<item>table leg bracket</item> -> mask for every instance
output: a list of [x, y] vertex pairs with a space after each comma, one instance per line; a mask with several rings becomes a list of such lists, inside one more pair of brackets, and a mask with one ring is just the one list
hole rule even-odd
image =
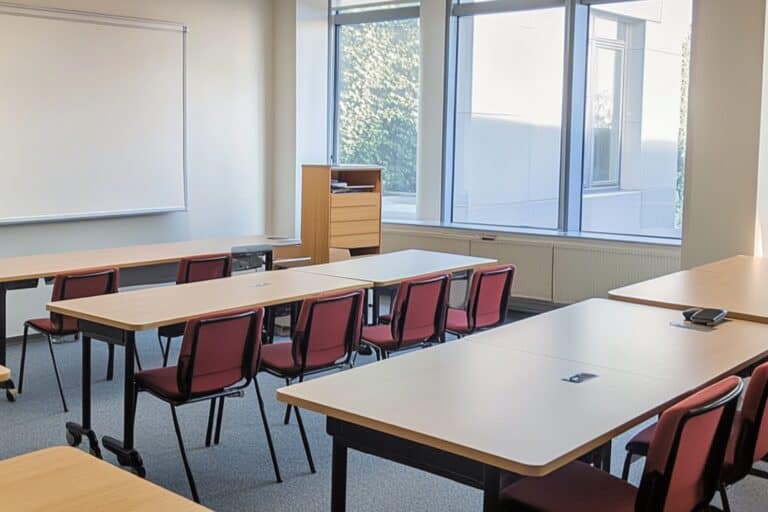
[[91, 428], [86, 428], [79, 424], [74, 422], [66, 422], [66, 438], [69, 445], [75, 447], [79, 446], [82, 442], [83, 438], [87, 439], [89, 443], [89, 450], [90, 454], [98, 458], [103, 459], [97, 436]]
[[138, 451], [132, 448], [126, 449], [121, 441], [118, 440], [109, 436], [104, 436], [102, 439], [102, 443], [105, 449], [115, 454], [120, 465], [128, 468], [133, 472], [142, 478], [146, 476], [146, 471], [144, 467], [142, 458]]

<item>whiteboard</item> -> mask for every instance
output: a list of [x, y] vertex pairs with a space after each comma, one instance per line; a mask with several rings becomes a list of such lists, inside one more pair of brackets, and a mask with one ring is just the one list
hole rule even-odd
[[0, 3], [0, 224], [19, 223], [177, 211], [186, 209], [186, 167], [185, 44], [186, 27], [172, 23], [71, 11], [42, 9]]

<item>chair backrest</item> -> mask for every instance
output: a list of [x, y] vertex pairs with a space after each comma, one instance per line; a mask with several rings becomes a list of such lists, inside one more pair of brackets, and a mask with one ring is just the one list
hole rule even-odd
[[768, 414], [766, 414], [766, 403], [768, 399], [768, 363], [762, 363], [753, 372], [746, 390], [740, 414], [740, 421], [734, 424], [740, 430], [734, 433], [735, 438], [728, 449], [734, 451], [730, 454], [732, 460], [734, 473], [731, 477], [737, 480], [746, 476], [754, 464], [768, 456]]
[[293, 336], [292, 354], [295, 363], [303, 373], [306, 368], [314, 369], [331, 366], [340, 361], [348, 361], [353, 351], [358, 347], [362, 328], [364, 296], [364, 290], [313, 297], [303, 301]]
[[661, 416], [653, 438], [650, 444], [644, 472], [637, 497], [635, 511], [696, 511], [708, 504], [716, 492], [739, 396], [743, 388], [742, 380], [734, 376], [722, 380], [698, 392], [666, 410]]
[[402, 282], [399, 287], [392, 310], [391, 319], [392, 338], [398, 342], [398, 347], [403, 344], [417, 343], [441, 336], [444, 332], [449, 297], [450, 275], [446, 273], [425, 276]]
[[473, 274], [472, 280], [467, 303], [467, 311], [470, 330], [491, 327], [503, 323], [505, 319], [510, 296], [510, 292], [516, 268], [514, 265], [501, 265], [477, 269]]
[[241, 310], [198, 317], [187, 322], [177, 365], [177, 382], [179, 389], [184, 397], [208, 393], [224, 389], [245, 380], [247, 385], [258, 370], [261, 353], [261, 335], [264, 312], [262, 307]]
[[[117, 268], [111, 267], [107, 268], [93, 268], [55, 275], [51, 301], [57, 301], [102, 295], [117, 292], [119, 283], [119, 272]], [[55, 330], [77, 330], [77, 320], [57, 313], [51, 313], [50, 318]]]
[[180, 260], [177, 273], [176, 283], [181, 284], [202, 281], [227, 277], [231, 276], [232, 256], [228, 253], [217, 253], [184, 258]]

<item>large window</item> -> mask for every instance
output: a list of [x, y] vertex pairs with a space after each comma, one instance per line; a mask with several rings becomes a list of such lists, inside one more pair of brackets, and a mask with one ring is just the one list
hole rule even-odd
[[[493, 2], [463, 0], [454, 2], [451, 38], [454, 87], [447, 106], [452, 129], [447, 135], [449, 153], [446, 167], [450, 221], [456, 223], [539, 228], [560, 231], [679, 238], [681, 232], [692, 0], [619, 0], [612, 2], [585, 0], [500, 0]], [[565, 16], [570, 3], [574, 3], [573, 16]]]
[[343, 164], [375, 164], [383, 166], [383, 215], [386, 220], [416, 219], [417, 144], [418, 124], [420, 44], [418, 9], [403, 5], [403, 1], [389, 5], [377, 2], [367, 9], [364, 2], [341, 2], [337, 0], [338, 9], [334, 9], [336, 61], [334, 142], [333, 161]]
[[645, 0], [632, 2], [594, 5], [590, 12], [587, 111], [585, 133], [584, 186], [581, 227], [582, 231], [679, 238], [681, 233], [683, 182], [685, 159], [692, 0]]
[[499, 224], [557, 229], [558, 217], [564, 54], [564, 8], [555, 8], [461, 17], [458, 22], [458, 31], [453, 200], [453, 222], [478, 224]]

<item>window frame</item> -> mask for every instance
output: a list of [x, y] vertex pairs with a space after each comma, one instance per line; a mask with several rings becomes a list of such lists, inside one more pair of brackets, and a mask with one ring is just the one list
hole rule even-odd
[[[444, 188], [441, 222], [446, 225], [469, 226], [468, 222], [454, 222], [454, 201], [455, 145], [458, 68], [457, 64], [459, 40], [458, 21], [460, 17], [550, 8], [565, 6], [565, 42], [563, 86], [563, 114], [561, 119], [560, 188], [558, 204], [558, 224], [556, 229], [535, 228], [553, 235], [569, 236], [575, 233], [592, 233], [582, 231], [582, 209], [583, 195], [618, 190], [621, 180], [621, 162], [619, 162], [616, 179], [609, 182], [595, 183], [587, 175], [588, 128], [589, 86], [591, 5], [627, 3], [638, 0], [490, 0], [478, 3], [464, 0], [446, 0], [451, 3], [447, 48], [444, 117], [447, 121], [443, 159]], [[624, 110], [626, 98], [627, 54], [627, 42], [632, 26], [626, 26], [622, 65], [621, 102], [619, 142], [619, 156], [622, 141]], [[617, 239], [666, 240], [679, 243], [683, 233], [679, 237], [650, 235], [613, 234]], [[522, 232], [531, 227], [506, 224], [500, 227], [506, 231], [518, 229]], [[623, 18], [617, 15], [615, 20], [621, 23]], [[611, 17], [601, 12], [598, 16]], [[601, 236], [612, 236], [602, 232]]]
[[333, 8], [329, 0], [329, 50], [330, 54], [329, 65], [329, 133], [328, 159], [331, 164], [339, 165], [339, 111], [340, 89], [340, 33], [343, 26], [420, 18], [420, 5], [406, 5], [397, 8], [396, 4], [409, 4], [414, 2], [397, 0], [373, 2], [367, 7]]

